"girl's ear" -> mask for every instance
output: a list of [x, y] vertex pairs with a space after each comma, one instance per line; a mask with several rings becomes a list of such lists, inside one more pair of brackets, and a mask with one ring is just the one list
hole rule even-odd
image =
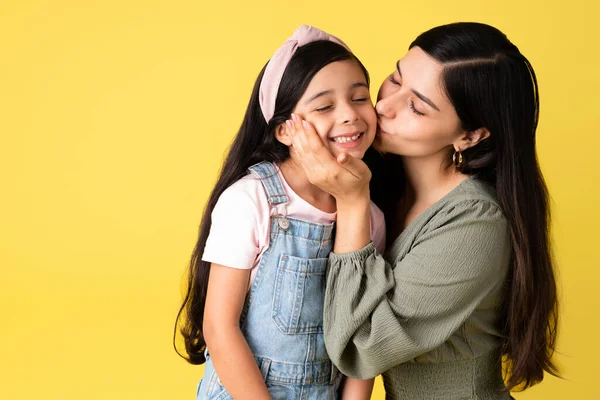
[[292, 140], [290, 136], [287, 132], [287, 128], [285, 123], [281, 123], [283, 124], [278, 125], [275, 130], [275, 136], [278, 141], [285, 145], [289, 147], [292, 146]]

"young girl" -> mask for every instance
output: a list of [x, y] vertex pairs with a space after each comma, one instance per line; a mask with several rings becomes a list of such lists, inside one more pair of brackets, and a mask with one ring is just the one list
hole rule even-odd
[[[340, 40], [312, 27], [302, 25], [277, 51], [258, 77], [242, 125], [226, 159], [202, 220], [200, 234], [191, 262], [187, 295], [180, 313], [186, 319], [182, 331], [190, 363], [197, 364], [206, 362], [204, 377], [198, 386], [197, 399], [337, 399], [343, 377], [330, 361], [325, 349], [323, 334], [324, 277], [328, 254], [332, 251], [336, 208], [335, 198], [310, 183], [306, 175], [297, 163], [286, 128], [286, 120], [300, 117], [312, 123], [326, 148], [334, 156], [345, 153], [361, 159], [375, 138], [376, 116], [370, 99], [368, 74], [363, 65]], [[342, 397], [369, 399], [373, 380], [362, 381], [348, 378], [344, 385]], [[384, 249], [385, 231], [383, 214], [371, 204], [371, 237], [380, 250]]]

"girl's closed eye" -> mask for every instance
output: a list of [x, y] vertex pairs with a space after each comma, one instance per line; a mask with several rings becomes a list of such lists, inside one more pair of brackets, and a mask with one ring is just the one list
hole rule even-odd
[[330, 105], [324, 105], [326, 106], [319, 107], [315, 109], [315, 111], [320, 112], [324, 112], [329, 110], [334, 106]]

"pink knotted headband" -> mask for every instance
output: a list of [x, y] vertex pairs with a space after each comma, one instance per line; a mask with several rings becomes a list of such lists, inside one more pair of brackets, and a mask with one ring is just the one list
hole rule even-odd
[[261, 109], [267, 123], [270, 121], [274, 114], [276, 98], [283, 74], [291, 58], [298, 48], [312, 42], [323, 40], [330, 41], [341, 45], [350, 51], [347, 45], [338, 38], [314, 27], [306, 25], [301, 25], [294, 33], [274, 54], [267, 65], [260, 85], [259, 98]]

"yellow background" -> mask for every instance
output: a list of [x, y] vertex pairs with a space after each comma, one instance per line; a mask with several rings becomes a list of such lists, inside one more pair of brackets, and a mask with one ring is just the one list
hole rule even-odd
[[[560, 267], [562, 311], [558, 361], [566, 379], [547, 378], [542, 384], [515, 397], [519, 399], [600, 399], [598, 337], [600, 257], [597, 231], [600, 224], [598, 205], [600, 171], [598, 167], [600, 67], [598, 7], [593, 0], [549, 1], [505, 0], [457, 1], [437, 0], [415, 1], [276, 0], [254, 1], [116, 1], [1, 1], [0, 6], [0, 169], [1, 178], [0, 295], [0, 399], [192, 399], [203, 369], [189, 365], [174, 353], [171, 344], [173, 322], [180, 303], [180, 283], [195, 240], [202, 209], [227, 146], [240, 123], [257, 73], [279, 44], [301, 23], [313, 24], [343, 38], [366, 65], [373, 77], [373, 93], [417, 34], [435, 25], [467, 19], [489, 23], [505, 31], [530, 59], [538, 74], [542, 104], [538, 146], [540, 159], [552, 196], [556, 261]], [[383, 389], [378, 385], [372, 398], [383, 399]]]

